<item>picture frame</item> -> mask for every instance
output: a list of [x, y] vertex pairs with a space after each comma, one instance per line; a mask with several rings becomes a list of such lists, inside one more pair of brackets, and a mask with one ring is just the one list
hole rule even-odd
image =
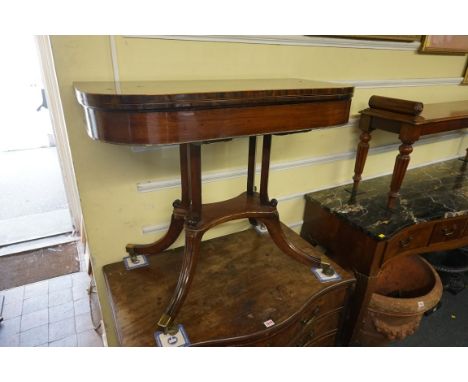
[[420, 52], [423, 53], [446, 54], [463, 55], [468, 53], [468, 35], [426, 35], [422, 37]]

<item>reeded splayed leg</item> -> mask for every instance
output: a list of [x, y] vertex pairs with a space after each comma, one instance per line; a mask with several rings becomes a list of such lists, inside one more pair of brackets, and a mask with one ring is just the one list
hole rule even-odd
[[185, 224], [185, 245], [183, 261], [177, 285], [171, 300], [164, 313], [158, 323], [159, 328], [166, 331], [171, 328], [177, 314], [185, 299], [194, 276], [200, 250], [201, 239], [205, 231], [197, 229], [197, 225], [201, 219], [202, 215], [202, 200], [201, 193], [202, 189], [201, 178], [201, 145], [190, 143], [187, 150], [188, 156], [188, 162], [190, 165], [190, 170], [187, 174], [188, 184], [188, 200], [191, 201]]
[[129, 244], [125, 247], [130, 256], [135, 256], [139, 254], [152, 255], [160, 253], [166, 249], [176, 241], [182, 231], [190, 202], [189, 196], [188, 175], [188, 144], [182, 144], [179, 146], [180, 160], [181, 187], [182, 200], [177, 200], [173, 202], [174, 209], [171, 218], [170, 224], [167, 232], [162, 238], [153, 243], [140, 245], [141, 244]]
[[[321, 263], [321, 258], [310, 256], [289, 242], [284, 233], [281, 227], [278, 211], [270, 218], [257, 219], [266, 226], [271, 237], [275, 244], [286, 254], [299, 261], [308, 265], [314, 265], [319, 266]], [[276, 207], [277, 203], [276, 199], [269, 200], [268, 193], [268, 187], [269, 171], [271, 147], [271, 135], [265, 135], [263, 139], [261, 176], [260, 187], [260, 202], [264, 205], [268, 205]]]
[[319, 267], [321, 264], [321, 257], [311, 256], [295, 246], [288, 240], [282, 228], [280, 223], [279, 216], [275, 218], [267, 219], [257, 219], [264, 224], [267, 228], [271, 238], [278, 248], [279, 248], [286, 254], [298, 261], [306, 265]]
[[176, 288], [168, 306], [158, 322], [158, 327], [165, 332], [171, 328], [176, 316], [180, 309], [187, 295], [194, 276], [198, 259], [202, 237], [204, 232], [191, 230], [189, 227], [186, 227], [185, 241], [185, 245], [183, 261]]

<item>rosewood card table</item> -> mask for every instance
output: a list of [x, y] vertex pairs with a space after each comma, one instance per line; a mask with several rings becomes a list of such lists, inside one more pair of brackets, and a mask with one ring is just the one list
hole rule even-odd
[[[180, 148], [181, 198], [173, 203], [174, 208], [169, 229], [163, 238], [149, 245], [128, 244], [126, 249], [130, 256], [159, 254], [170, 246], [185, 229], [185, 247], [179, 279], [172, 298], [157, 324], [160, 329], [166, 331], [174, 325], [174, 320], [185, 299], [194, 276], [200, 250], [201, 241], [205, 232], [214, 226], [235, 219], [248, 218], [253, 225], [259, 222], [265, 225], [273, 241], [284, 253], [305, 264], [321, 266], [320, 251], [315, 256], [306, 253], [287, 239], [281, 227], [275, 199], [270, 199], [268, 193], [269, 166], [272, 135], [307, 131], [315, 128], [344, 124], [348, 119], [353, 87], [298, 79], [264, 79], [258, 80], [163, 81], [151, 82], [81, 82], [75, 84], [76, 97], [85, 110], [89, 137], [109, 143], [139, 145], [162, 144], [177, 144]], [[215, 203], [202, 204], [201, 181], [201, 143], [249, 136], [247, 191], [232, 199]], [[256, 192], [254, 185], [256, 150], [256, 140], [262, 134], [263, 140], [260, 192]]]
[[387, 206], [390, 210], [396, 208], [400, 190], [410, 159], [410, 155], [413, 150], [412, 146], [421, 136], [466, 128], [468, 127], [468, 101], [463, 101], [429, 104], [423, 105], [423, 103], [373, 95], [369, 101], [369, 107], [361, 112], [360, 124], [361, 134], [356, 156], [354, 182], [352, 195], [356, 196], [359, 184], [366, 160], [372, 131], [379, 129], [399, 134], [399, 138], [402, 143], [399, 149], [399, 153], [396, 159], [388, 195]]

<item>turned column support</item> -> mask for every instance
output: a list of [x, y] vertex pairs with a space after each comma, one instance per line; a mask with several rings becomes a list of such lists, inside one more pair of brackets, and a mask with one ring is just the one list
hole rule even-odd
[[[253, 196], [255, 192], [255, 183], [256, 161], [256, 154], [257, 138], [258, 137], [254, 136], [249, 137], [248, 161], [247, 187], [246, 190], [248, 196]], [[250, 225], [256, 226], [259, 224], [255, 218], [249, 218]]]
[[270, 200], [268, 194], [269, 171], [272, 137], [271, 135], [263, 135], [262, 160], [261, 170], [260, 189], [260, 200], [262, 204], [266, 205], [270, 205], [274, 207], [277, 205], [277, 200], [275, 199]]

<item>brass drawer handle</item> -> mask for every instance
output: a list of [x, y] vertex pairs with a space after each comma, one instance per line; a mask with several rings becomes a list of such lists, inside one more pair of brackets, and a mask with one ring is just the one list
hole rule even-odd
[[409, 246], [409, 245], [413, 239], [412, 235], [411, 237], [410, 235], [409, 237], [403, 240], [402, 241], [401, 239], [399, 243], [401, 248], [405, 248], [405, 247]]
[[312, 324], [315, 321], [316, 317], [314, 316], [309, 319], [305, 319], [301, 320], [301, 324], [305, 325], [303, 326], [308, 326]]
[[442, 234], [446, 237], [449, 237], [453, 235], [455, 233], [456, 227], [455, 225], [453, 228], [454, 229], [450, 229], [446, 227], [445, 226], [442, 230]]
[[312, 324], [315, 321], [316, 317], [320, 311], [320, 307], [317, 306], [314, 310], [312, 314], [311, 318], [307, 319], [303, 319], [300, 321], [304, 326], [308, 326]]

